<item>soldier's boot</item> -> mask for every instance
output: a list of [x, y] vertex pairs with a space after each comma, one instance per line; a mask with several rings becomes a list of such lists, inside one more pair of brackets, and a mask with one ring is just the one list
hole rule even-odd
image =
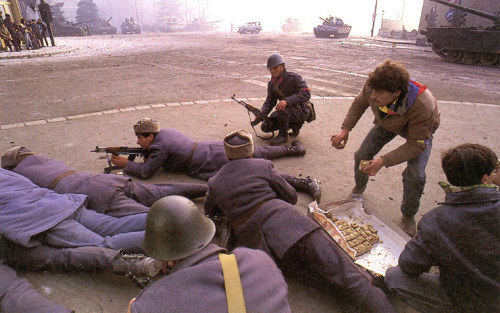
[[286, 114], [280, 114], [277, 118], [277, 119], [279, 126], [279, 134], [269, 142], [273, 146], [277, 146], [287, 142], [288, 138], [288, 128], [289, 116]]
[[290, 137], [296, 137], [300, 134], [300, 130], [302, 126], [302, 124], [299, 125], [295, 124], [290, 124], [290, 127], [292, 131], [289, 134]]
[[114, 261], [113, 266], [112, 272], [116, 274], [124, 274], [128, 276], [137, 277], [153, 277], [157, 275], [160, 271], [162, 267], [162, 262], [146, 256], [142, 254], [128, 254], [120, 253]]
[[318, 203], [320, 203], [321, 197], [321, 183], [319, 180], [308, 177], [303, 179], [300, 175], [299, 177], [294, 177], [291, 185], [298, 191], [301, 191], [306, 193], [313, 197]]
[[306, 149], [301, 143], [299, 140], [295, 140], [291, 142], [291, 146], [288, 146], [286, 147], [288, 156], [304, 156], [306, 153]]

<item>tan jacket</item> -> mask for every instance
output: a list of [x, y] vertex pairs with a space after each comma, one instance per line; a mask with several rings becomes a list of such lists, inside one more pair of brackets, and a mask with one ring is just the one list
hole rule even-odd
[[13, 39], [10, 33], [6, 27], [0, 27], [0, 38], [12, 41]]
[[[370, 101], [371, 91], [366, 84], [354, 100], [341, 127], [351, 131], [369, 106], [375, 115], [374, 124], [378, 125], [389, 131], [398, 134], [407, 140], [404, 144], [382, 156], [386, 167], [393, 166], [412, 159], [416, 157], [425, 150], [426, 142], [439, 126], [440, 120], [440, 113], [438, 109], [436, 100], [430, 91], [427, 89], [417, 96], [412, 106], [407, 111], [404, 105], [399, 107], [396, 115], [388, 115], [383, 118], [380, 116], [378, 107]], [[406, 98], [402, 102], [404, 103], [408, 102]]]

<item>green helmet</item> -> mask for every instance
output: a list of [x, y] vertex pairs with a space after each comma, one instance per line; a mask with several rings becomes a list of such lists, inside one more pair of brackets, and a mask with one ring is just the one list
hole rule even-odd
[[281, 55], [277, 53], [275, 53], [270, 55], [267, 61], [267, 69], [270, 69], [276, 66], [281, 64], [285, 64], [285, 61]]
[[181, 196], [167, 196], [156, 201], [151, 207], [146, 219], [146, 228], [145, 235], [142, 246], [147, 255], [156, 259], [166, 261], [182, 259], [194, 254], [202, 249], [209, 244], [215, 233], [215, 224], [201, 212], [192, 201]]

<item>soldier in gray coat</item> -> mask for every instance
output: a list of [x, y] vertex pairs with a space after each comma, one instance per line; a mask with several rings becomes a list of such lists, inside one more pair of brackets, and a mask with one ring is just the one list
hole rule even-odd
[[[144, 163], [137, 163], [120, 156], [112, 156], [111, 162], [119, 168], [124, 168], [125, 172], [133, 176], [143, 178], [151, 178], [162, 166], [166, 172], [184, 172], [188, 175], [197, 179], [206, 180], [215, 175], [220, 168], [229, 162], [224, 152], [224, 147], [222, 141], [203, 141], [197, 142], [185, 135], [173, 129], [160, 129], [159, 123], [149, 118], [143, 118], [134, 125], [134, 130], [138, 139], [137, 143], [145, 150], [149, 150], [150, 154]], [[297, 141], [293, 141], [290, 146], [271, 146], [256, 148], [253, 154], [253, 158], [273, 159], [288, 156], [302, 156], [306, 154], [306, 149]], [[319, 181], [309, 178], [300, 178], [286, 175], [287, 181], [300, 191], [307, 192], [319, 201], [321, 193]]]
[[15, 147], [6, 151], [1, 158], [1, 167], [9, 169], [28, 178], [37, 185], [41, 187], [51, 189], [60, 194], [75, 193], [88, 195], [88, 201], [86, 207], [97, 212], [116, 217], [121, 217], [133, 214], [147, 213], [150, 207], [156, 200], [169, 195], [179, 195], [191, 198], [204, 197], [207, 189], [206, 184], [184, 183], [148, 184], [134, 181], [121, 175], [109, 174], [97, 174], [78, 172], [73, 168], [62, 162], [36, 154], [24, 147]]
[[87, 196], [79, 194], [57, 194], [51, 190], [39, 187], [34, 184], [27, 178], [11, 171], [0, 168], [0, 233], [10, 240], [28, 247], [33, 247], [43, 243], [49, 245], [60, 247], [98, 246], [119, 249], [134, 253], [141, 252], [141, 244], [144, 234], [146, 213], [132, 215], [120, 218], [111, 217], [85, 208]]
[[[229, 256], [225, 249], [210, 243], [215, 233], [214, 223], [202, 214], [193, 202], [180, 196], [168, 196], [155, 203], [148, 214], [145, 239], [143, 245], [146, 254], [164, 262], [164, 267], [169, 269], [169, 275], [151, 284], [132, 300], [128, 311], [133, 313], [190, 312], [241, 312], [286, 313], [291, 312], [287, 298], [287, 285], [280, 271], [269, 256], [261, 251], [244, 248], [236, 248]], [[229, 275], [233, 270], [234, 276]]]
[[395, 312], [382, 291], [372, 285], [372, 279], [363, 269], [356, 265], [349, 257], [329, 236], [320, 226], [294, 206], [297, 200], [297, 193], [282, 177], [268, 160], [252, 159], [253, 145], [251, 134], [242, 130], [229, 133], [224, 140], [226, 154], [231, 161], [226, 165], [208, 182], [209, 188], [205, 201], [205, 210], [208, 215], [227, 216], [234, 230], [238, 245], [265, 251], [283, 268], [293, 265], [322, 280], [326, 280], [335, 291], [336, 295], [344, 295], [349, 298], [364, 312]]

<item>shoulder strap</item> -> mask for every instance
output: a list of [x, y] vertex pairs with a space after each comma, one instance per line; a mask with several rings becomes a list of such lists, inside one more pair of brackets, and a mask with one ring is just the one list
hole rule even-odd
[[229, 254], [219, 253], [219, 259], [221, 263], [223, 272], [225, 287], [228, 309], [228, 313], [246, 313], [245, 299], [244, 298], [240, 276], [236, 259], [234, 254]]

